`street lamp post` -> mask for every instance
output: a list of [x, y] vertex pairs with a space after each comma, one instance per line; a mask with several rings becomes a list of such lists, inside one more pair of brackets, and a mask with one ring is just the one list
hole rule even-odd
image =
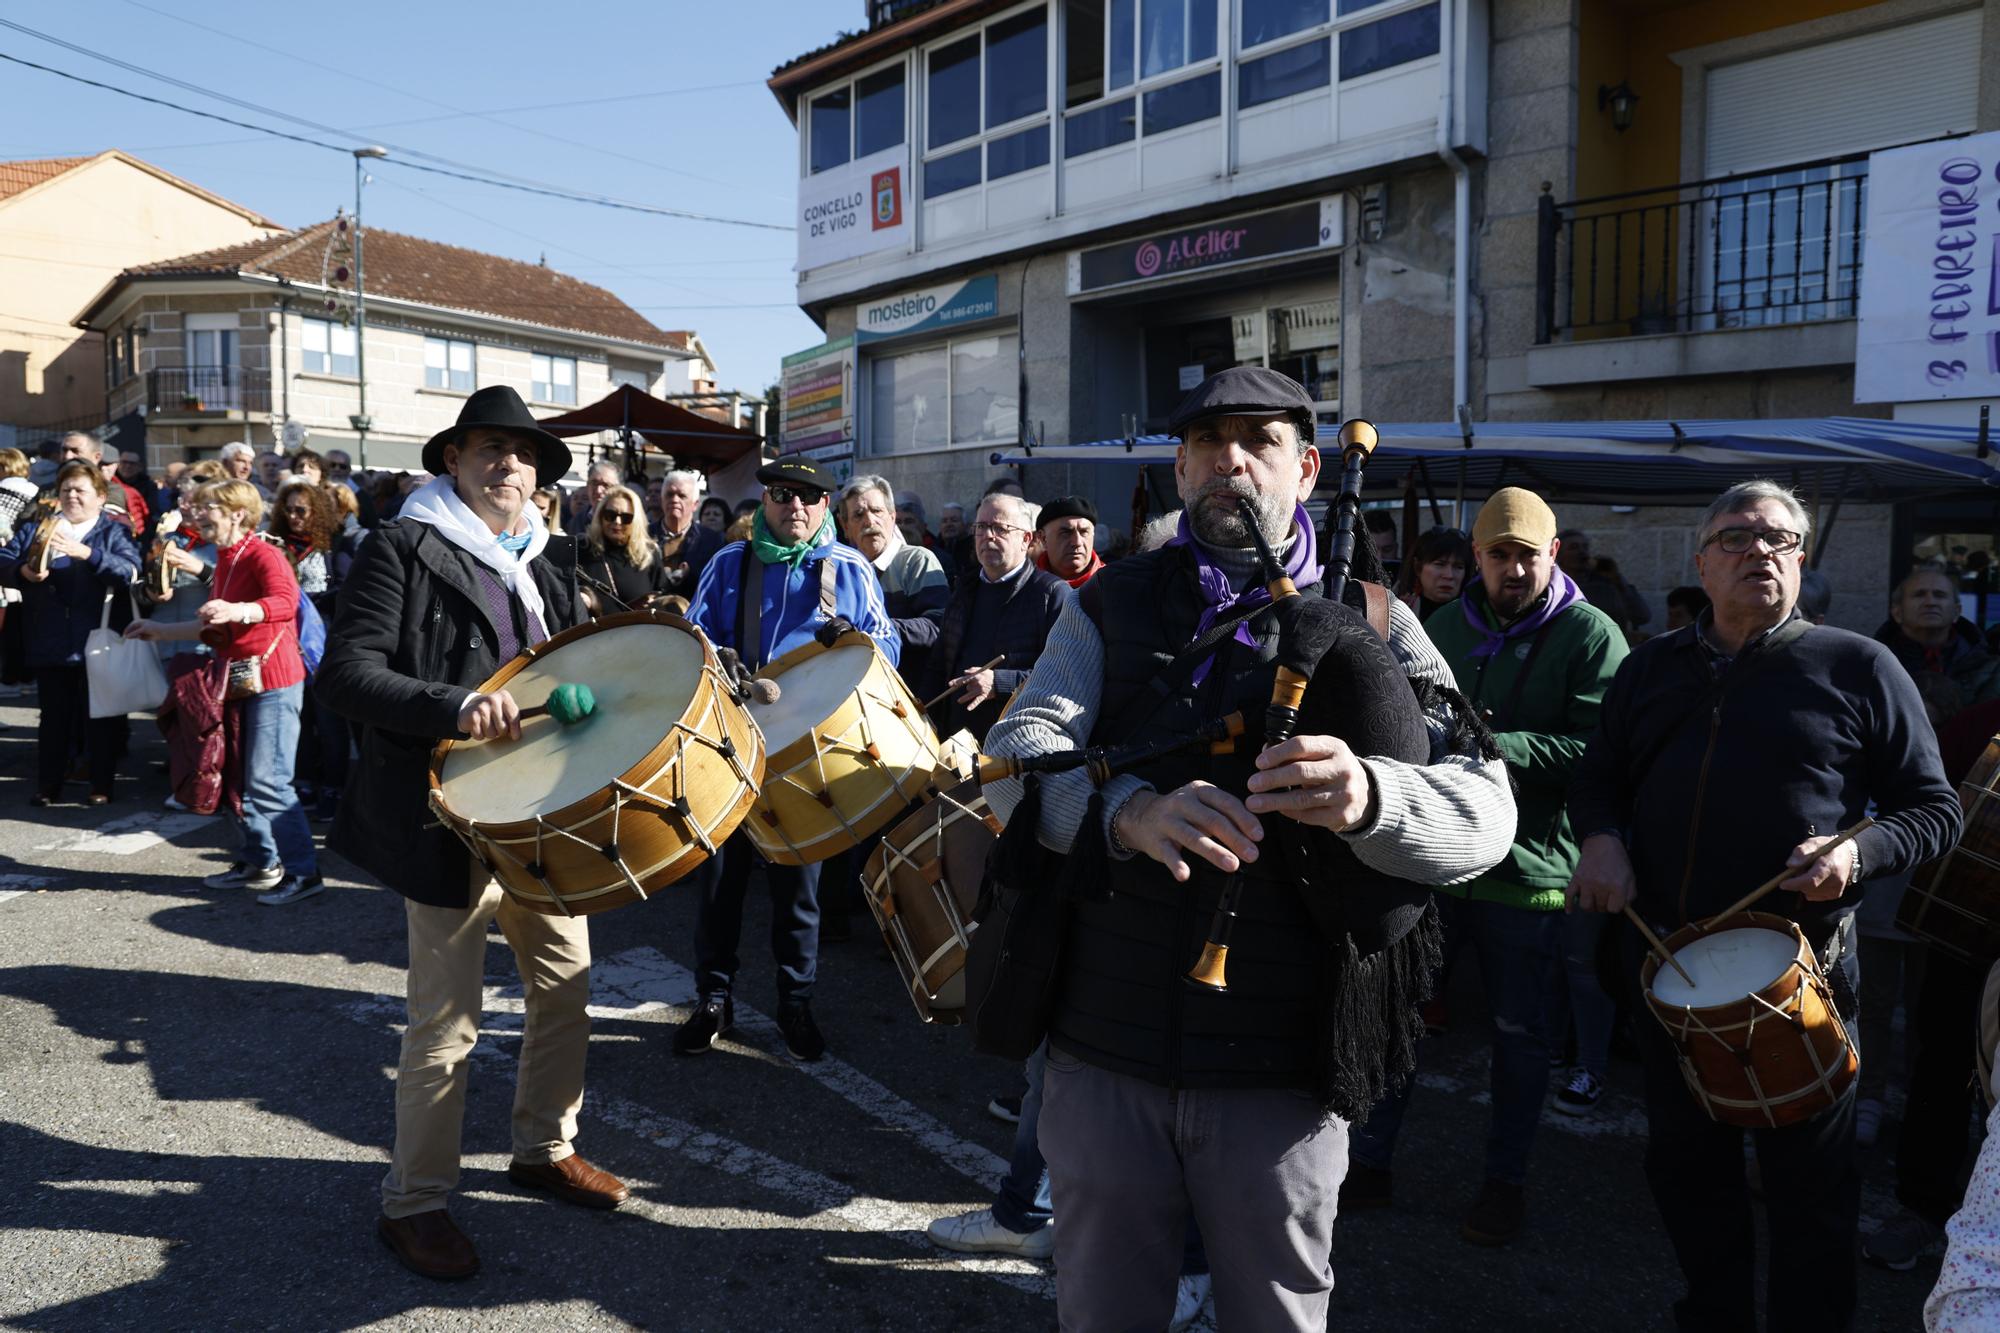
[[364, 234], [362, 226], [362, 198], [365, 176], [364, 159], [382, 159], [388, 156], [387, 150], [379, 145], [353, 149], [356, 171], [353, 251], [354, 257], [356, 302], [356, 339], [358, 398], [358, 412], [349, 419], [357, 434], [356, 464], [359, 469], [366, 470], [367, 436], [372, 423], [368, 413], [365, 356], [365, 299]]

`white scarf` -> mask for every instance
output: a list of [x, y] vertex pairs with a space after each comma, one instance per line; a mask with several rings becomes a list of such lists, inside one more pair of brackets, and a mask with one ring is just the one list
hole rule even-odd
[[102, 520], [102, 509], [99, 513], [80, 525], [73, 523], [66, 518], [59, 518], [55, 526], [55, 532], [68, 537], [80, 543], [85, 541]]
[[453, 478], [442, 474], [407, 495], [397, 516], [420, 521], [497, 574], [545, 632], [551, 632], [542, 597], [530, 571], [531, 562], [545, 550], [550, 536], [543, 519], [533, 504], [524, 505], [522, 518], [530, 530], [530, 544], [517, 556], [504, 549], [491, 529], [458, 496]]

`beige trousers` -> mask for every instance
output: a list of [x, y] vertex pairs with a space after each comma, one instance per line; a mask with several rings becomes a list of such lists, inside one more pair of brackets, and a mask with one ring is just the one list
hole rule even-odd
[[525, 991], [525, 1024], [512, 1117], [513, 1160], [542, 1165], [569, 1156], [583, 1094], [587, 1042], [590, 953], [587, 920], [539, 914], [516, 903], [474, 863], [470, 908], [439, 908], [406, 901], [409, 947], [407, 1014], [396, 1089], [396, 1136], [390, 1169], [383, 1183], [383, 1214], [394, 1219], [444, 1207], [459, 1178], [462, 1125], [469, 1060], [480, 1026], [488, 924], [496, 919], [514, 954]]

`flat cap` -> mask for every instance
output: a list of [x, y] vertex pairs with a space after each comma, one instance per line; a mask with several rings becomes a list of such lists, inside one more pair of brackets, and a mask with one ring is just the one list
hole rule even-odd
[[1089, 499], [1081, 496], [1064, 496], [1051, 501], [1040, 509], [1037, 523], [1039, 527], [1064, 518], [1080, 517], [1095, 525], [1099, 522], [1098, 513]]
[[758, 481], [763, 484], [808, 487], [830, 494], [839, 488], [832, 474], [808, 460], [796, 457], [783, 459], [764, 465], [755, 474]]
[[1315, 421], [1315, 401], [1298, 382], [1280, 372], [1257, 366], [1232, 367], [1211, 375], [1187, 395], [1168, 420], [1168, 433], [1184, 435], [1187, 427], [1199, 419], [1220, 416], [1260, 416], [1283, 415], [1308, 427]]

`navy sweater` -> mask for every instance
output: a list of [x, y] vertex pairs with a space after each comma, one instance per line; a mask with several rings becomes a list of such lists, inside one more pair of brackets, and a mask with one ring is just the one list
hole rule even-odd
[[[1579, 836], [1620, 830], [1630, 851], [1639, 889], [1638, 910], [1656, 923], [1676, 926], [1717, 912], [1781, 869], [1792, 849], [1807, 836], [1830, 835], [1858, 821], [1875, 802], [1877, 824], [1856, 840], [1865, 878], [1890, 876], [1938, 856], [1955, 842], [1960, 828], [1960, 804], [1941, 767], [1936, 741], [1910, 677], [1882, 644], [1823, 625], [1778, 648], [1753, 645], [1728, 666], [1721, 700], [1704, 709], [1711, 681], [1710, 657], [1691, 626], [1648, 640], [1629, 655], [1605, 696], [1599, 727], [1577, 768], [1569, 794], [1571, 821]], [[1756, 909], [1793, 917], [1813, 931], [1853, 908], [1862, 892], [1857, 884], [1838, 902], [1810, 903], [1784, 892], [1768, 896]]]

